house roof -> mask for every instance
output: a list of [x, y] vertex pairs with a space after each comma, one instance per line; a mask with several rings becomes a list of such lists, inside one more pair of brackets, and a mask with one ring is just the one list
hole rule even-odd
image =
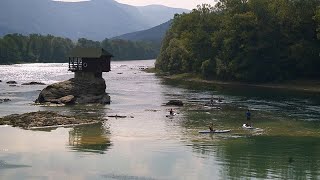
[[102, 56], [106, 56], [113, 57], [113, 55], [102, 48], [75, 48], [73, 49], [72, 49], [69, 55], [69, 57], [87, 58], [100, 58]]

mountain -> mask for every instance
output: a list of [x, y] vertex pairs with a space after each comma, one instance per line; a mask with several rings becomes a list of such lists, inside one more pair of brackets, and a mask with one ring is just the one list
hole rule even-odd
[[47, 0], [0, 0], [0, 35], [7, 33], [19, 33], [28, 34], [32, 33], [45, 34], [49, 34], [66, 37], [73, 39], [77, 39], [82, 37], [95, 40], [101, 40], [105, 38], [112, 37], [131, 32], [147, 29], [165, 22], [172, 18], [176, 12], [177, 13], [187, 12], [190, 10], [172, 8], [161, 6], [151, 6], [137, 7], [119, 3], [114, 0], [95, 0], [79, 2], [66, 2]]
[[129, 33], [114, 37], [114, 38], [111, 39], [119, 39], [135, 41], [148, 41], [158, 43], [160, 43], [165, 35], [166, 32], [169, 28], [172, 22], [172, 20], [171, 20], [152, 28], [146, 30]]
[[[145, 17], [148, 22], [148, 23], [152, 24], [153, 23], [154, 25], [155, 26], [165, 22], [173, 18], [175, 14], [180, 14], [188, 12], [190, 12], [190, 10], [175, 8], [168, 7], [160, 5], [149, 5], [147, 6], [137, 6], [137, 7], [141, 14]], [[160, 23], [156, 23], [156, 25], [154, 22], [159, 22], [159, 19], [157, 18], [165, 19], [167, 20]]]

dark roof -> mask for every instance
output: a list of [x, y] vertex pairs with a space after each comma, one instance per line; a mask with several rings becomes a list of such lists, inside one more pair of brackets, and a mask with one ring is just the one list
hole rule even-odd
[[73, 50], [72, 48], [70, 55], [69, 53], [69, 57], [73, 57], [86, 58], [100, 58], [102, 56], [109, 56], [113, 57], [113, 55], [102, 48], [74, 48]]

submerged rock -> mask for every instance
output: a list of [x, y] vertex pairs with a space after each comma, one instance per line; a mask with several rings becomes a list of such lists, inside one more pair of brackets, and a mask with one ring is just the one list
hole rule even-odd
[[36, 127], [61, 126], [62, 125], [76, 125], [92, 123], [97, 123], [101, 121], [98, 119], [85, 119], [82, 117], [61, 115], [55, 112], [45, 111], [40, 111], [38, 112], [34, 112], [22, 114], [15, 114], [7, 116], [0, 118], [0, 125], [10, 125], [14, 127], [19, 127], [25, 129]]
[[110, 97], [105, 91], [106, 87], [105, 80], [102, 78], [83, 79], [79, 78], [72, 78], [72, 79], [50, 85], [41, 91], [35, 103], [47, 103], [45, 102], [60, 104], [75, 104], [73, 103], [82, 104], [94, 103], [105, 104], [110, 104]]
[[17, 82], [15, 81], [9, 81], [5, 83], [9, 84], [17, 84]]
[[111, 115], [107, 117], [116, 118], [127, 118], [127, 116], [115, 115]]
[[6, 98], [4, 99], [0, 99], [0, 103], [12, 101], [11, 100]]
[[45, 83], [37, 82], [32, 81], [33, 82], [26, 83], [21, 84], [23, 85], [47, 85]]
[[183, 106], [183, 102], [180, 100], [171, 100], [167, 103], [165, 104], [168, 106]]

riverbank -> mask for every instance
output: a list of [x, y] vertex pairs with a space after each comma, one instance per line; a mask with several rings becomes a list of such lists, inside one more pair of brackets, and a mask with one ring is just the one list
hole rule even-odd
[[316, 93], [320, 93], [320, 81], [318, 80], [294, 80], [288, 81], [281, 83], [248, 83], [233, 81], [208, 80], [202, 79], [201, 76], [193, 74], [188, 73], [172, 75], [157, 72], [154, 68], [151, 68], [144, 71], [150, 73], [154, 73], [158, 76], [165, 79], [170, 80], [174, 80], [193, 83], [200, 83], [212, 85], [233, 86], [242, 86], [253, 87], [268, 88], [273, 89], [290, 90], [307, 92]]
[[99, 119], [86, 118], [79, 116], [68, 116], [59, 114], [55, 112], [47, 111], [37, 111], [39, 112], [35, 112], [20, 114], [14, 114], [10, 115], [0, 118], [0, 125], [9, 125], [15, 127], [19, 127], [23, 129], [32, 129], [42, 127], [60, 127], [68, 125], [74, 125], [91, 124], [101, 122]]

